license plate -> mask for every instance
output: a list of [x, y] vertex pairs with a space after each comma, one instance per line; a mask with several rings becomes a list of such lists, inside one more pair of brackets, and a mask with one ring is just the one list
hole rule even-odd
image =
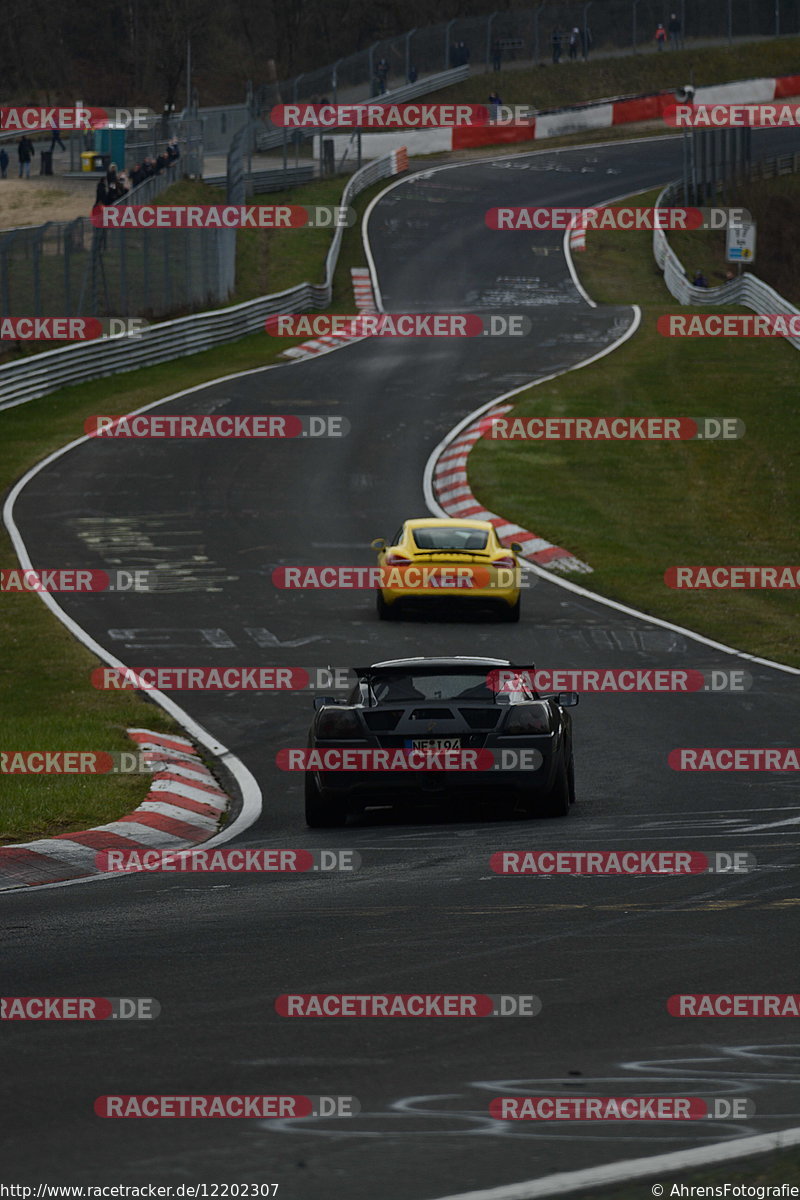
[[406, 747], [415, 750], [443, 750], [460, 749], [461, 745], [461, 741], [460, 737], [450, 737], [452, 738], [430, 739], [407, 739], [405, 743]]

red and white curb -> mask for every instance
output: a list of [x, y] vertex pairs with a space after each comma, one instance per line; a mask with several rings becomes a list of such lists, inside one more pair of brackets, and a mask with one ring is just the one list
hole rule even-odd
[[569, 245], [571, 250], [576, 251], [584, 251], [586, 248], [586, 229], [576, 228], [569, 231]]
[[[342, 346], [362, 339], [362, 335], [353, 335], [345, 332], [341, 332], [312, 339], [283, 351], [283, 356], [297, 360], [312, 358]], [[378, 312], [374, 294], [371, 275], [368, 268], [355, 267], [350, 269], [356, 312], [361, 313], [374, 313]], [[408, 169], [408, 154], [405, 146], [391, 152], [392, 162], [392, 175], [398, 175]]]
[[[284, 351], [282, 356], [300, 360], [311, 358], [349, 343], [361, 340], [363, 335], [354, 335], [343, 331], [311, 339]], [[376, 313], [376, 309], [370, 274], [368, 268], [351, 268], [351, 274], [356, 312]]]
[[517, 541], [522, 547], [521, 557], [549, 571], [591, 573], [593, 569], [568, 551], [484, 508], [471, 492], [467, 477], [467, 460], [472, 449], [483, 435], [488, 421], [494, 416], [505, 414], [514, 407], [509, 404], [498, 404], [485, 412], [461, 432], [457, 438], [444, 447], [433, 467], [432, 480], [435, 498], [443, 510], [451, 517], [485, 520], [494, 525], [499, 539], [505, 546]]
[[103, 826], [29, 842], [0, 847], [0, 890], [65, 881], [104, 873], [94, 863], [98, 852], [113, 849], [183, 849], [212, 838], [218, 831], [221, 818], [227, 811], [230, 799], [201, 760], [194, 745], [186, 738], [140, 729], [128, 729], [128, 734], [155, 769], [149, 790], [143, 802], [133, 812]]
[[375, 302], [371, 276], [369, 269], [365, 267], [352, 267], [351, 272], [351, 277], [356, 308], [358, 312], [376, 313], [378, 311]]

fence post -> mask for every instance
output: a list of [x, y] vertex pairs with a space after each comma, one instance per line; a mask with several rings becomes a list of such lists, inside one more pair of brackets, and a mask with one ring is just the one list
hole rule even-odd
[[444, 67], [445, 70], [449, 69], [450, 65], [450, 34], [452, 26], [456, 23], [457, 18], [453, 18], [446, 24], [445, 31], [445, 44]]
[[413, 27], [405, 36], [405, 78], [406, 82], [409, 82], [410, 69], [411, 65], [410, 48], [411, 38], [416, 31], [416, 27]]
[[494, 10], [488, 18], [487, 22], [486, 43], [486, 71], [490, 71], [491, 57], [491, 36], [492, 26], [495, 18], [498, 14], [498, 12]]
[[543, 0], [535, 10], [534, 19], [534, 61], [538, 62], [540, 57], [539, 22], [540, 13], [547, 3], [547, 0]]

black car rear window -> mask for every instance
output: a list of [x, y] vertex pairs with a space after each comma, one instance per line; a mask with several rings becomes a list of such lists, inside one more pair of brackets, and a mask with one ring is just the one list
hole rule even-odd
[[391, 672], [384, 675], [377, 674], [372, 677], [372, 689], [378, 704], [422, 700], [471, 700], [494, 701], [495, 692], [487, 684], [487, 672], [465, 673], [441, 675]]

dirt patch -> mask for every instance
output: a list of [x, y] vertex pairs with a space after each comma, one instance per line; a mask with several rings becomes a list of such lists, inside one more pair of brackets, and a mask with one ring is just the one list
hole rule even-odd
[[80, 216], [89, 216], [94, 197], [93, 190], [80, 191], [59, 187], [56, 177], [52, 182], [33, 177], [27, 180], [10, 177], [12, 169], [17, 169], [13, 161], [9, 165], [9, 178], [0, 180], [0, 230], [22, 226], [39, 225], [49, 221], [68, 221]]

